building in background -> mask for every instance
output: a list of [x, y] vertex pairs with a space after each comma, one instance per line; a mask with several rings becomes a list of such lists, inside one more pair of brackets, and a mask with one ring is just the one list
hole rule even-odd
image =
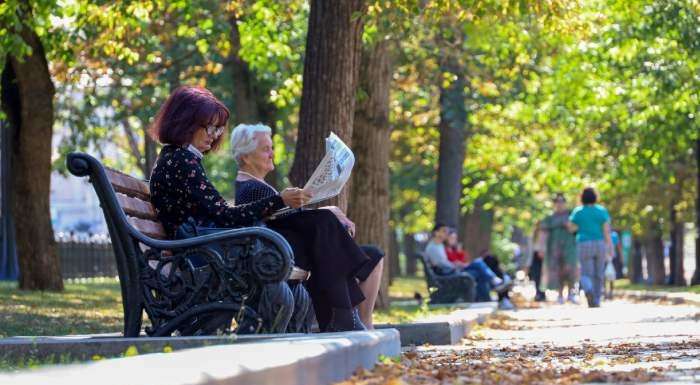
[[81, 233], [104, 234], [108, 232], [105, 220], [96, 193], [87, 178], [80, 178], [70, 175], [64, 176], [59, 173], [53, 172], [51, 178], [50, 208], [53, 228], [55, 233], [66, 233], [70, 232]]

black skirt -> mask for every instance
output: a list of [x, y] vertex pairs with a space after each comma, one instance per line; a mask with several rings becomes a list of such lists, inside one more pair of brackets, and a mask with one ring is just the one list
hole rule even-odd
[[289, 243], [294, 253], [295, 263], [300, 268], [311, 271], [311, 277], [307, 283], [307, 287], [311, 295], [319, 324], [323, 329], [330, 315], [331, 308], [351, 308], [362, 302], [365, 298], [360, 289], [358, 282], [365, 281], [384, 255], [379, 248], [372, 246], [359, 246], [348, 233], [345, 228], [330, 210], [318, 209], [316, 210], [305, 210], [265, 222], [269, 228], [281, 234]]

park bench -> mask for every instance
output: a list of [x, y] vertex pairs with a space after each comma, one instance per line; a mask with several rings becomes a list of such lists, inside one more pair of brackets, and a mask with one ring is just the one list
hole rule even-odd
[[[136, 337], [140, 335], [144, 310], [151, 324], [144, 329], [149, 336], [200, 335], [228, 332], [232, 319], [236, 319], [236, 333], [307, 331], [308, 320], [291, 320], [294, 305], [310, 307], [309, 295], [299, 281], [308, 276], [305, 271], [294, 267], [293, 254], [290, 246], [280, 234], [263, 227], [251, 227], [227, 230], [180, 240], [168, 240], [163, 227], [158, 221], [150, 201], [150, 191], [148, 183], [102, 165], [99, 161], [86, 153], [70, 153], [67, 159], [67, 167], [73, 175], [81, 177], [88, 176], [98, 196], [107, 224], [115, 256], [121, 289], [124, 315], [124, 337]], [[287, 285], [286, 280], [295, 280], [293, 285]]]
[[474, 302], [476, 294], [475, 287], [476, 284], [474, 278], [467, 273], [463, 273], [463, 275], [452, 275], [444, 276], [436, 274], [423, 252], [417, 252], [417, 257], [423, 264], [426, 281], [430, 295], [430, 303], [435, 304], [453, 303], [461, 301], [464, 302]]

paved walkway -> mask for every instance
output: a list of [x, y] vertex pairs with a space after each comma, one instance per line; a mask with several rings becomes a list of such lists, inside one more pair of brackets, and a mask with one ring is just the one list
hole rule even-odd
[[581, 305], [545, 305], [540, 308], [522, 309], [515, 312], [498, 313], [482, 327], [476, 329], [459, 345], [436, 347], [425, 346], [404, 352], [402, 363], [387, 363], [371, 372], [360, 374], [346, 384], [539, 384], [616, 383], [700, 384], [700, 307], [696, 305], [668, 305], [657, 303], [616, 300], [603, 303], [602, 308], [590, 309]]

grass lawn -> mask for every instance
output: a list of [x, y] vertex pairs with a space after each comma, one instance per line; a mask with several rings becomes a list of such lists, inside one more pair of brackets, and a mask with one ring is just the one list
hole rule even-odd
[[[0, 282], [0, 337], [17, 336], [83, 334], [118, 332], [122, 331], [122, 309], [119, 282], [115, 279], [94, 279], [79, 283], [66, 283], [64, 293], [23, 291], [16, 289], [16, 282]], [[450, 312], [450, 308], [429, 310], [427, 306], [410, 305], [392, 306], [386, 310], [378, 310], [375, 314], [375, 323], [395, 323], [408, 322], [414, 319], [432, 314], [440, 314]], [[400, 277], [395, 279], [390, 288], [390, 298], [395, 301], [413, 300], [416, 292], [420, 293], [423, 298], [429, 298], [424, 278], [420, 277]]]
[[59, 293], [32, 291], [21, 291], [16, 288], [16, 282], [0, 282], [0, 337], [14, 336], [82, 334], [117, 332], [122, 331], [122, 315], [121, 294], [119, 284], [116, 279], [99, 279], [84, 283], [66, 283], [64, 292]]
[[620, 279], [615, 281], [615, 289], [628, 290], [651, 291], [679, 292], [687, 292], [700, 294], [700, 285], [680, 287], [678, 286], [654, 286], [642, 284], [634, 284], [630, 283], [629, 279]]
[[423, 298], [427, 300], [429, 296], [426, 282], [424, 276], [416, 276], [412, 277], [406, 276], [396, 277], [393, 281], [389, 289], [390, 297], [392, 301], [399, 300], [410, 300], [414, 299], [414, 294], [419, 293]]

